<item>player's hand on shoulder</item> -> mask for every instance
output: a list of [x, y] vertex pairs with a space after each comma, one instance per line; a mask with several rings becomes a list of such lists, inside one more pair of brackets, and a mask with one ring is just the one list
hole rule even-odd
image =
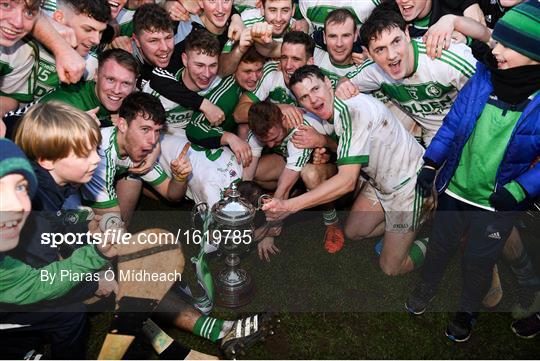
[[336, 88], [335, 94], [339, 99], [346, 100], [351, 98], [355, 96], [360, 93], [359, 89], [348, 79], [342, 78]]

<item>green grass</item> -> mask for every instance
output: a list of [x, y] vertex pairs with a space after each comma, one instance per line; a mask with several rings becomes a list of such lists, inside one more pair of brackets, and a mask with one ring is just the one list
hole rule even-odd
[[[511, 317], [506, 311], [515, 299], [513, 280], [507, 265], [501, 263], [499, 267], [505, 293], [503, 300], [494, 312], [482, 314], [469, 342], [459, 345], [453, 344], [443, 335], [450, 311], [455, 309], [459, 300], [461, 277], [458, 255], [454, 258], [447, 271], [440, 290], [429, 313], [417, 318], [410, 317], [403, 309], [403, 303], [419, 278], [416, 272], [404, 276], [388, 277], [380, 271], [373, 249], [376, 240], [361, 242], [347, 241], [343, 251], [332, 255], [325, 252], [322, 245], [323, 229], [320, 213], [312, 212], [306, 215], [292, 217], [276, 242], [282, 253], [271, 258], [271, 262], [260, 261], [254, 251], [242, 258], [242, 264], [253, 276], [256, 286], [255, 297], [250, 305], [235, 311], [218, 308], [213, 312], [214, 316], [232, 319], [239, 313], [254, 312], [271, 308], [279, 313], [281, 324], [275, 335], [249, 350], [245, 358], [256, 359], [466, 359], [536, 359], [540, 353], [538, 340], [524, 340], [515, 336], [510, 329]], [[138, 213], [133, 224], [133, 231], [153, 227], [161, 227], [174, 231], [189, 228], [189, 205], [182, 206], [180, 210], [167, 207], [146, 199], [139, 208], [143, 210], [158, 207], [161, 211]], [[92, 330], [89, 348], [89, 357], [96, 357], [108, 326], [110, 314], [98, 314], [91, 318]], [[216, 344], [176, 329], [167, 329], [168, 333], [188, 347], [211, 354], [218, 354]], [[540, 246], [529, 241], [527, 245], [539, 265]], [[187, 260], [198, 251], [198, 247], [189, 244], [183, 248]], [[187, 261], [184, 276], [194, 284], [193, 268]], [[212, 257], [211, 268], [215, 271], [220, 268], [222, 261]], [[136, 357], [156, 357], [154, 353], [147, 353]], [[137, 345], [141, 351], [145, 345]]]

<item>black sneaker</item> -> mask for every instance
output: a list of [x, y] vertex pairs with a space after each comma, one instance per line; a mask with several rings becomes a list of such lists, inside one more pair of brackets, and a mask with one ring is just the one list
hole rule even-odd
[[449, 324], [447, 328], [445, 333], [448, 338], [453, 341], [458, 343], [467, 341], [471, 335], [472, 328], [476, 322], [477, 316], [478, 318], [478, 313], [462, 312], [457, 312], [454, 317], [454, 318]]
[[516, 335], [520, 337], [528, 339], [536, 336], [540, 331], [540, 313], [536, 313], [536, 314], [520, 320], [515, 321], [511, 324], [511, 328]]
[[436, 295], [436, 291], [431, 286], [421, 281], [408, 298], [405, 304], [405, 307], [408, 312], [413, 315], [420, 315], [424, 313], [427, 307]]
[[224, 337], [221, 341], [220, 348], [227, 359], [235, 359], [239, 356], [245, 356], [245, 350], [260, 341], [264, 341], [265, 337], [274, 334], [273, 327], [273, 323], [280, 323], [279, 319], [272, 317], [272, 314], [265, 312], [237, 320], [234, 324], [231, 329]]

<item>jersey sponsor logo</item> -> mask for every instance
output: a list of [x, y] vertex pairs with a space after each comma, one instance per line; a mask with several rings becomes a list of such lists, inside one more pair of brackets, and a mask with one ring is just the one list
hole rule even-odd
[[272, 90], [269, 94], [269, 96], [270, 100], [276, 103], [287, 104], [295, 104], [295, 103], [294, 99], [292, 99], [284, 88], [278, 87]]
[[444, 99], [438, 100], [433, 100], [420, 102], [416, 102], [400, 103], [406, 111], [412, 114], [426, 116], [426, 115], [445, 114], [451, 106], [453, 102], [452, 98], [450, 96], [446, 96]]
[[185, 127], [190, 119], [193, 113], [193, 111], [189, 110], [186, 110], [182, 111], [171, 111], [167, 113], [167, 123], [172, 125], [173, 123], [175, 126], [179, 124], [177, 123], [182, 123]]

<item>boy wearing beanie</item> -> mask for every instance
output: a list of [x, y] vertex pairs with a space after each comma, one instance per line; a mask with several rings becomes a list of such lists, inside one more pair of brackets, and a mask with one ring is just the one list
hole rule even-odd
[[459, 309], [445, 331], [452, 341], [461, 342], [469, 339], [482, 299], [490, 285], [492, 270], [514, 225], [514, 211], [522, 209], [526, 203], [540, 195], [540, 166], [533, 163], [540, 154], [540, 94], [540, 2], [528, 1], [511, 9], [498, 21], [492, 36], [498, 42], [486, 64], [478, 63], [476, 72], [459, 94], [444, 122], [424, 155], [424, 165], [418, 177], [417, 187], [426, 194], [430, 194], [437, 173], [436, 188], [439, 194], [439, 201], [420, 282], [406, 302], [407, 311], [416, 315], [422, 314], [435, 295], [448, 262], [458, 248], [461, 236], [468, 230], [468, 243], [462, 259], [463, 287]]

